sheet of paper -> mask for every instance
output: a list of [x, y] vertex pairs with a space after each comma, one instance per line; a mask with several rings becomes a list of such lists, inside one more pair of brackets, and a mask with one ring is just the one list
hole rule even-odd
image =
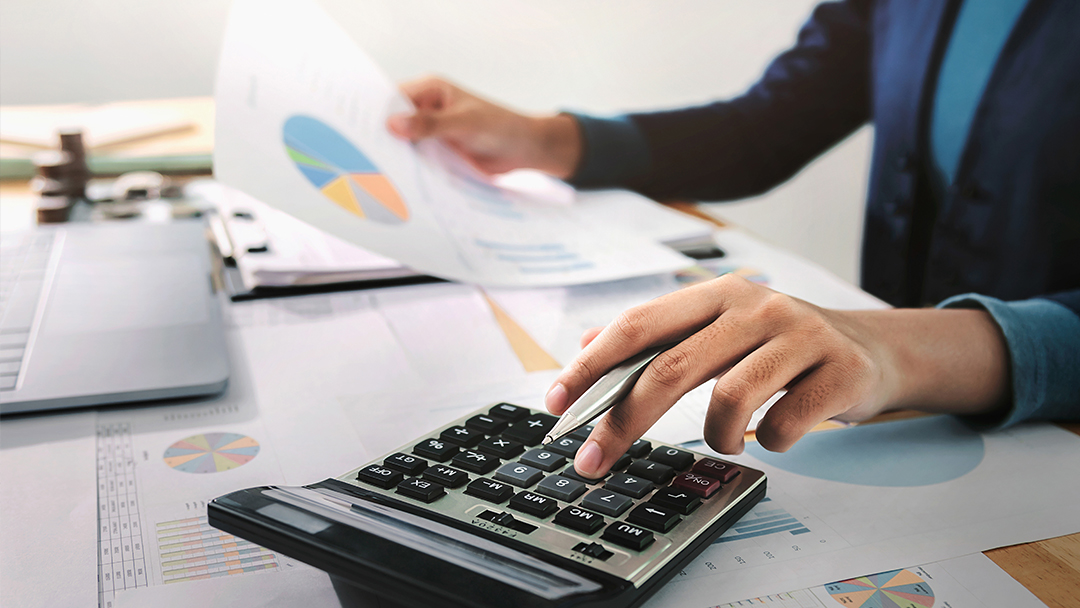
[[930, 608], [935, 606], [953, 608], [1038, 608], [1045, 605], [982, 553], [978, 553], [934, 563], [873, 574], [813, 587], [749, 598], [716, 606], [713, 602], [684, 604], [665, 602], [658, 596], [645, 606], [672, 608], [738, 608], [750, 606], [761, 606], [769, 608], [883, 608], [888, 607], [911, 608]]
[[[239, 580], [229, 577], [202, 580], [183, 585], [169, 585], [128, 590], [117, 596], [116, 608], [184, 608], [197, 605], [201, 608], [235, 608], [239, 606], [247, 606], [269, 608], [335, 608], [343, 606], [328, 575], [323, 572], [301, 564], [283, 571], [255, 575]], [[378, 601], [374, 599], [369, 608], [378, 608]]]
[[521, 379], [494, 381], [470, 385], [460, 384], [448, 386], [423, 386], [401, 389], [381, 394], [368, 394], [340, 395], [340, 402], [353, 424], [357, 434], [368, 451], [368, 458], [373, 459], [415, 439], [426, 431], [447, 423], [472, 411], [504, 401], [544, 411], [543, 397], [556, 375], [556, 371], [532, 372]]
[[615, 225], [634, 233], [662, 243], [676, 242], [694, 238], [706, 238], [716, 229], [715, 225], [659, 204], [639, 194], [625, 190], [577, 191], [576, 196], [577, 211], [586, 223], [597, 225]]
[[687, 258], [645, 237], [577, 215], [574, 206], [541, 203], [478, 178], [461, 160], [434, 141], [415, 147], [392, 136], [384, 126], [389, 113], [409, 110], [409, 103], [375, 65], [335, 23], [311, 0], [236, 1], [229, 20], [216, 90], [217, 120], [214, 163], [216, 178], [329, 233], [393, 259], [426, 274], [488, 285], [553, 285], [586, 283], [670, 271], [690, 265]]
[[178, 584], [219, 576], [230, 577], [285, 567], [290, 561], [277, 554], [212, 529], [206, 521], [206, 505], [214, 497], [249, 486], [287, 483], [263, 413], [254, 393], [250, 371], [236, 330], [228, 331], [231, 375], [227, 391], [216, 398], [184, 400], [146, 407], [118, 408], [100, 412], [97, 419], [96, 458], [98, 499], [97, 554], [100, 571], [98, 606], [110, 608], [121, 590], [166, 584]]
[[[753, 597], [718, 605], [713, 602], [680, 604], [660, 595], [645, 605], [669, 608], [746, 608], [752, 606], [771, 608], [882, 608], [888, 606], [907, 608], [1038, 608], [1045, 605], [982, 553], [977, 553], [933, 563], [862, 576], [812, 587]], [[195, 605], [210, 607], [231, 608], [239, 604], [276, 607], [311, 606], [330, 608], [345, 606], [380, 608], [387, 605], [375, 597], [333, 582], [324, 572], [301, 566], [262, 575], [238, 579], [222, 578], [200, 581], [183, 586], [164, 586], [125, 591], [118, 598], [118, 608], [168, 608]]]
[[[1080, 532], [1080, 478], [1071, 473], [1080, 467], [1080, 437], [1047, 423], [1026, 424], [998, 433], [977, 434], [952, 417], [937, 416], [808, 434], [787, 453], [774, 455], [751, 443], [743, 455], [729, 459], [763, 470], [769, 475], [767, 496], [661, 591], [654, 605], [710, 607], [750, 597], [764, 596], [832, 581], [970, 554], [994, 548]], [[702, 444], [693, 448], [708, 451]]]
[[[239, 329], [252, 372], [262, 416], [282, 458], [282, 469], [291, 483], [309, 483], [341, 474], [381, 454], [386, 435], [380, 424], [413, 424], [412, 433], [432, 423], [410, 418], [418, 396], [429, 395], [436, 406], [441, 396], [495, 383], [517, 387], [528, 378], [477, 289], [462, 284], [436, 284], [235, 303], [230, 308], [230, 319]], [[328, 433], [328, 429], [348, 429], [348, 433]], [[357, 407], [342, 408], [345, 402], [361, 404]]]
[[98, 509], [95, 475], [95, 412], [83, 412], [74, 414], [33, 416], [0, 420], [0, 580], [0, 605], [29, 607], [66, 606], [93, 606], [97, 600], [98, 575], [96, 518]]

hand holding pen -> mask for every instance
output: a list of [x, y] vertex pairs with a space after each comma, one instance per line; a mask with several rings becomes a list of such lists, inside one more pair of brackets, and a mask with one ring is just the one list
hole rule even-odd
[[[551, 414], [562, 414], [610, 370], [643, 354], [648, 360], [602, 418], [578, 453], [574, 465], [582, 476], [598, 478], [685, 393], [716, 377], [702, 433], [709, 446], [724, 455], [742, 452], [745, 433], [753, 412], [782, 388], [788, 391], [767, 413], [756, 430], [757, 441], [766, 449], [783, 452], [824, 419], [863, 420], [889, 408], [914, 407], [932, 412], [983, 413], [1006, 406], [1008, 372], [1002, 367], [1007, 359], [996, 325], [985, 311], [920, 309], [898, 310], [840, 311], [821, 308], [730, 274], [668, 295], [626, 311], [600, 332], [585, 335], [583, 352], [562, 371], [547, 394], [546, 405]], [[651, 355], [642, 352], [671, 342], [675, 345]], [[966, 356], [957, 358], [955, 345], [962, 345]], [[612, 376], [628, 376], [625, 368]]]

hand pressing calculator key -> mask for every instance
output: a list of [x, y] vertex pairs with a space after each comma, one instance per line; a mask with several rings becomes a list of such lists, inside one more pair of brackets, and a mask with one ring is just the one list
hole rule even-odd
[[573, 458], [592, 427], [582, 428], [545, 446], [540, 443], [557, 421], [556, 417], [504, 402], [467, 415], [341, 477], [302, 487], [260, 487], [234, 492], [209, 503], [210, 525], [307, 563], [373, 593], [409, 606], [514, 607], [619, 607], [640, 605], [766, 495], [766, 476], [762, 472], [645, 439], [637, 440], [604, 479], [583, 479], [573, 469]]

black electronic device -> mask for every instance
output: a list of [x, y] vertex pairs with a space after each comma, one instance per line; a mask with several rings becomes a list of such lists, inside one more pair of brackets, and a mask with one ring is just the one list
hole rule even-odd
[[554, 416], [502, 402], [471, 413], [343, 476], [302, 487], [258, 487], [239, 491], [214, 499], [208, 508], [211, 525], [321, 569], [360, 588], [408, 606], [501, 607], [525, 608], [639, 606], [765, 496], [767, 478], [763, 472], [640, 438], [602, 480], [583, 479], [574, 472], [572, 459], [591, 428], [587, 426], [546, 446], [538, 445], [557, 420]]

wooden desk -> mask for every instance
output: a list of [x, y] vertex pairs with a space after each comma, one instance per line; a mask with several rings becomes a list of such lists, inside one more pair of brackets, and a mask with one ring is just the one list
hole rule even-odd
[[[1080, 597], [1080, 533], [1052, 539], [986, 551], [986, 555], [1051, 608], [1076, 608]], [[526, 368], [533, 370], [558, 368], [558, 363], [537, 344], [510, 317], [493, 305], [497, 319]], [[207, 98], [192, 98], [188, 100], [171, 100], [165, 102], [182, 108], [189, 107], [192, 113], [201, 117], [204, 124], [200, 131], [199, 145], [205, 145], [212, 130], [204, 122], [213, 114], [205, 109]], [[25, 195], [29, 192], [24, 180], [7, 180], [0, 183], [0, 195], [9, 196]], [[687, 203], [672, 203], [672, 207], [723, 226], [722, 222], [697, 210], [694, 205]], [[876, 418], [870, 422], [885, 422], [923, 414], [912, 412], [893, 412]], [[1064, 423], [1059, 425], [1080, 436], [1080, 423]], [[168, 148], [158, 147], [165, 142], [158, 142], [153, 150], [160, 154], [168, 153]], [[185, 145], [193, 145], [193, 140], [186, 140]], [[164, 103], [159, 100], [151, 103]]]

